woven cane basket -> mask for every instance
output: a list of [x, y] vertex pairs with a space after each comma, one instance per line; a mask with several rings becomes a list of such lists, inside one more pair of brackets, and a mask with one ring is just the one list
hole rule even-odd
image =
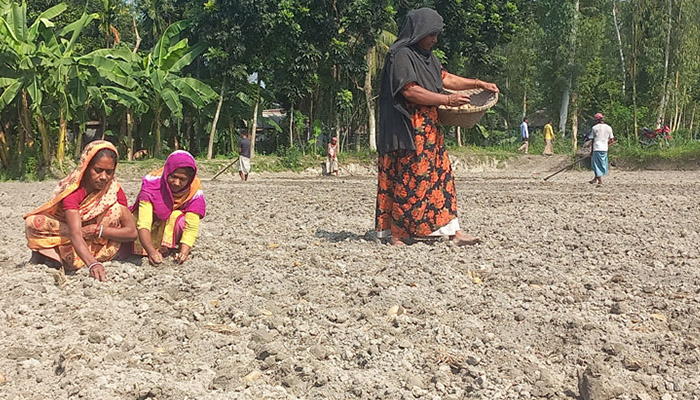
[[445, 125], [458, 126], [466, 128], [471, 128], [482, 118], [486, 111], [495, 105], [498, 100], [498, 93], [493, 92], [482, 89], [475, 88], [461, 91], [445, 91], [449, 93], [463, 93], [470, 96], [470, 104], [464, 105], [460, 107], [451, 107], [443, 105], [439, 106], [438, 112], [440, 124]]

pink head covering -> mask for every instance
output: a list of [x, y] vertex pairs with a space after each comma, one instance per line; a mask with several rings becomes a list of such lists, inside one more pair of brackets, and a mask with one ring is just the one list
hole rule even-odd
[[[142, 181], [142, 186], [135, 203], [131, 208], [132, 212], [135, 209], [140, 201], [145, 201], [150, 202], [153, 206], [155, 216], [161, 220], [167, 220], [172, 212], [177, 209], [184, 213], [189, 212], [193, 212], [204, 218], [206, 210], [206, 202], [201, 187], [200, 179], [196, 177], [197, 167], [193, 156], [189, 153], [185, 151], [180, 150], [174, 152], [169, 155], [163, 168], [152, 172], [145, 176]], [[188, 185], [184, 190], [186, 193], [181, 197], [175, 199], [167, 182], [167, 177], [174, 171], [179, 168], [187, 168], [191, 168], [195, 171]]]
[[597, 113], [594, 115], [594, 119], [597, 121], [602, 121], [604, 119], [604, 115], [601, 113]]

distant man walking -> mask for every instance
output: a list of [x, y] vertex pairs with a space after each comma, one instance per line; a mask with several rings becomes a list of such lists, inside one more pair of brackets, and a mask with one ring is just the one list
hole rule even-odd
[[608, 174], [608, 146], [613, 143], [614, 137], [612, 129], [609, 125], [604, 122], [604, 117], [602, 113], [597, 113], [594, 117], [596, 122], [591, 131], [591, 137], [593, 141], [591, 157], [592, 155], [592, 166], [595, 176], [589, 183], [593, 184], [597, 182], [599, 186], [603, 184], [602, 177]]
[[543, 155], [553, 155], [553, 141], [555, 137], [551, 120], [549, 120], [544, 128], [544, 138], [546, 143], [544, 148]]
[[339, 170], [338, 157], [337, 159], [338, 153], [338, 148], [337, 137], [333, 137], [327, 146], [327, 162], [326, 160], [327, 170], [328, 174], [338, 176]]
[[527, 117], [524, 117], [520, 127], [521, 136], [523, 143], [517, 150], [519, 152], [524, 150], [524, 154], [528, 154], [529, 152], [529, 140], [528, 121]]
[[239, 174], [242, 181], [247, 181], [250, 170], [251, 144], [250, 140], [248, 138], [248, 134], [244, 131], [241, 135], [241, 137], [238, 142], [238, 146], [239, 160], [238, 164]]

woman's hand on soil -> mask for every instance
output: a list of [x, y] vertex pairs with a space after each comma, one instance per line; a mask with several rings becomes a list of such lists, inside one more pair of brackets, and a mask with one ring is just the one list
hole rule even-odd
[[175, 261], [179, 264], [181, 264], [188, 260], [189, 260], [189, 254], [191, 249], [189, 245], [182, 243], [181, 246], [180, 251], [175, 257]]
[[151, 265], [155, 265], [160, 264], [163, 262], [163, 257], [161, 253], [156, 250], [152, 251], [154, 252], [149, 252], [148, 255], [149, 261]]
[[106, 272], [103, 265], [101, 264], [97, 264], [90, 268], [89, 270], [89, 274], [91, 277], [100, 281], [105, 281], [106, 279]]

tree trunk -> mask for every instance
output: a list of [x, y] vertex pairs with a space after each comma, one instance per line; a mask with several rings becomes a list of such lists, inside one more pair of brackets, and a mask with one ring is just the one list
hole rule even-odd
[[83, 134], [85, 130], [85, 126], [86, 126], [84, 122], [80, 122], [78, 125], [75, 142], [73, 155], [76, 160], [80, 157], [82, 150], [82, 144]]
[[[505, 94], [510, 92], [510, 74], [506, 73], [505, 80], [505, 88], [506, 90], [502, 93], [499, 94], [503, 97], [503, 102], [505, 106], [504, 129], [507, 132], [509, 129], [509, 122], [510, 118], [509, 109], [509, 104], [510, 96]], [[506, 45], [505, 49], [506, 55], [506, 65], [508, 65], [508, 59], [510, 51], [510, 45]]]
[[632, 30], [633, 41], [631, 77], [633, 94], [632, 98], [633, 106], [633, 112], [634, 132], [635, 140], [639, 140], [638, 133], [638, 124], [637, 91], [636, 79], [637, 75], [637, 70], [638, 44], [638, 7], [634, 6], [632, 8], [633, 17]]
[[680, 115], [681, 111], [679, 105], [680, 98], [679, 87], [679, 71], [676, 71], [675, 86], [674, 94], [673, 98], [674, 102], [674, 116], [671, 122], [671, 131], [677, 130], [680, 123]]
[[[306, 127], [307, 135], [307, 145], [311, 138], [313, 129], [314, 115], [314, 106], [315, 104], [314, 97], [315, 92], [310, 94], [309, 99], [309, 109], [308, 122]], [[312, 152], [313, 154], [313, 149]]]
[[695, 136], [693, 132], [694, 122], [694, 118], [697, 104], [694, 104], [693, 106], [693, 110], [691, 115], [691, 119], [689, 129], [690, 135], [693, 140]]
[[626, 72], [624, 55], [622, 39], [621, 40], [620, 26], [617, 19], [617, 8], [616, 4], [617, 0], [612, 0], [613, 10], [613, 19], [617, 37], [618, 42], [618, 46], [620, 57], [621, 62], [622, 78], [621, 85], [623, 98], [625, 96], [626, 88]]
[[133, 158], [134, 151], [133, 128], [134, 124], [132, 111], [128, 109], [126, 111], [126, 124], [127, 144], [126, 142], [127, 148], [127, 160], [132, 162]]
[[101, 110], [100, 112], [101, 116], [100, 115], [101, 136], [101, 140], [105, 140], [107, 128], [107, 118], [105, 110]]
[[185, 129], [185, 137], [187, 145], [187, 150], [191, 153], [193, 153], [193, 146], [191, 136], [193, 122], [191, 117], [186, 117], [185, 119], [184, 117]]
[[33, 131], [31, 117], [31, 112], [29, 108], [26, 90], [23, 88], [21, 91], [21, 101], [20, 118], [21, 126], [19, 130], [19, 139], [17, 144], [17, 148], [19, 157], [17, 158], [18, 162], [18, 169], [20, 174], [24, 174], [24, 170], [23, 155], [25, 144], [33, 139]]
[[237, 148], [235, 138], [235, 132], [234, 123], [233, 119], [229, 116], [227, 118], [228, 123], [228, 127], [230, 142], [231, 153], [235, 153], [237, 152]]
[[560, 110], [559, 133], [565, 138], [566, 127], [566, 123], [568, 118], [568, 111], [570, 99], [571, 81], [567, 81], [567, 86], [562, 94], [562, 98]]
[[572, 147], [574, 154], [577, 150], [578, 123], [578, 92], [574, 91], [571, 96], [572, 112], [571, 118], [572, 130]]
[[[124, 155], [126, 152], [125, 146], [123, 144], [126, 136], [126, 132], [128, 128], [127, 125], [127, 119], [125, 116], [124, 118], [120, 118], [121, 120], [119, 130], [117, 144], [118, 142], [118, 147], [117, 147], [120, 152], [121, 155]], [[126, 114], [126, 110], [124, 110], [125, 115]]]
[[133, 50], [133, 54], [136, 54], [139, 48], [141, 42], [141, 38], [138, 30], [136, 21], [134, 16], [132, 16], [132, 25], [136, 39], [135, 45]]
[[566, 127], [566, 123], [568, 119], [568, 109], [570, 101], [570, 97], [573, 89], [575, 76], [573, 72], [576, 60], [576, 54], [577, 34], [580, 5], [580, 0], [575, 0], [574, 5], [574, 11], [570, 39], [569, 37], [570, 46], [568, 79], [564, 90], [562, 94], [562, 100], [560, 112], [560, 117], [559, 130], [562, 137], [565, 137]]
[[260, 101], [260, 87], [261, 79], [258, 71], [257, 79], [256, 96], [253, 116], [252, 121], [250, 128], [249, 136], [251, 144], [251, 159], [254, 157], [255, 151], [254, 152], [256, 139], [257, 121], [258, 116]]
[[373, 96], [372, 79], [372, 72], [374, 68], [373, 64], [375, 56], [375, 46], [372, 46], [368, 51], [365, 57], [366, 58], [367, 72], [365, 76], [364, 91], [367, 104], [368, 117], [369, 143], [370, 151], [375, 152], [377, 151], [376, 140], [376, 128], [375, 105]]
[[153, 123], [154, 129], [154, 149], [153, 156], [156, 157], [160, 156], [161, 150], [161, 105], [157, 105], [154, 115], [154, 119]]
[[462, 147], [463, 146], [462, 142], [461, 127], [457, 126], [456, 129], [456, 135], [458, 147]]
[[293, 147], [293, 136], [294, 116], [294, 104], [292, 101], [289, 113], [289, 147]]
[[62, 166], [65, 156], [66, 145], [67, 121], [65, 117], [65, 111], [59, 108], [59, 121], [58, 144], [56, 156], [60, 166]]
[[0, 161], [4, 168], [9, 168], [10, 164], [10, 152], [9, 154], [10, 147], [8, 143], [9, 137], [5, 132], [5, 126], [7, 126], [0, 121]]
[[219, 101], [216, 110], [212, 124], [211, 131], [210, 131], [208, 147], [207, 154], [207, 159], [211, 160], [213, 156], [213, 150], [214, 140], [216, 132], [216, 127], [219, 119], [226, 87], [226, 77], [224, 77], [222, 83]]
[[41, 139], [42, 153], [43, 164], [46, 168], [50, 167], [51, 163], [51, 153], [50, 142], [49, 125], [43, 115], [37, 113], [36, 117], [35, 117], [40, 134]]
[[339, 146], [342, 147], [341, 138], [341, 119], [340, 112], [336, 110], [335, 119], [336, 122], [335, 127], [335, 137], [337, 137], [339, 142]]
[[521, 120], [526, 117], [527, 113], [527, 88], [524, 88], [523, 96], [522, 113]]
[[672, 21], [672, 0], [668, 0], [668, 12], [667, 31], [665, 47], [664, 58], [663, 90], [657, 120], [657, 128], [661, 128], [664, 123], [668, 97], [670, 88], [668, 82], [668, 69], [670, 53], [670, 49]]

